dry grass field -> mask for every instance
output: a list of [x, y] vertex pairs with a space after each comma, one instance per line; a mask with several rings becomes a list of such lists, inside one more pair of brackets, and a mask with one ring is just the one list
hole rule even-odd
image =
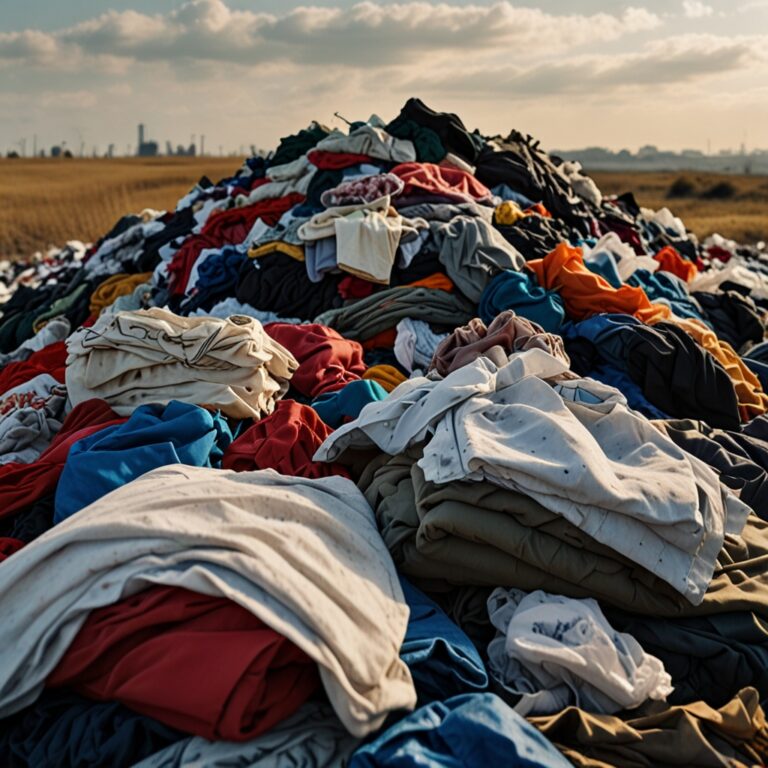
[[[738, 176], [708, 173], [686, 172], [596, 172], [590, 174], [604, 194], [619, 194], [632, 190], [640, 205], [655, 209], [666, 206], [684, 221], [687, 227], [701, 237], [717, 232], [740, 242], [751, 243], [768, 239], [768, 176]], [[690, 193], [682, 197], [668, 197], [670, 187], [682, 179], [691, 187]], [[730, 185], [730, 189], [721, 185]]]
[[146, 208], [169, 209], [205, 174], [214, 181], [232, 174], [241, 165], [241, 158], [197, 158], [39, 159], [0, 159], [0, 256], [26, 255], [49, 246], [62, 244], [71, 238], [90, 242], [108, 231], [121, 215]]
[[[240, 164], [240, 158], [204, 158], [98, 159], [0, 159], [0, 257], [24, 255], [72, 239], [93, 240], [106, 232], [121, 215], [147, 208], [169, 209], [204, 173], [214, 181], [232, 173]], [[633, 191], [641, 205], [657, 208], [667, 205], [700, 237], [715, 232], [746, 242], [768, 239], [768, 177], [740, 177], [690, 173], [600, 173], [592, 174], [600, 188], [607, 194]], [[671, 185], [682, 176], [688, 181], [688, 196], [669, 199], [667, 195]], [[706, 199], [706, 194], [723, 181], [732, 184], [723, 199]]]

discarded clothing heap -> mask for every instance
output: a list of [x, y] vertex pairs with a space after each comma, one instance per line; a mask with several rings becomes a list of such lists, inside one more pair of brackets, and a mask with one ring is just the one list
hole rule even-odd
[[751, 766], [768, 762], [768, 347], [768, 252], [714, 236], [700, 243], [671, 211], [642, 209], [631, 194], [605, 197], [578, 165], [549, 155], [529, 136], [486, 137], [414, 97], [387, 123], [374, 115], [341, 131], [313, 123], [215, 184], [205, 177], [170, 210], [125, 215], [92, 246], [76, 242], [26, 260], [0, 263], [0, 765], [15, 768], [311, 765], [320, 768], [391, 766]]

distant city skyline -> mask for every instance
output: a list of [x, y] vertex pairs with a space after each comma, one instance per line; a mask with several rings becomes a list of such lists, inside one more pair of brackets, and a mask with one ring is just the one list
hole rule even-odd
[[96, 0], [73, 0], [53, 4], [45, 0], [0, 0], [0, 148], [4, 151], [37, 134], [40, 147], [66, 142], [72, 148], [135, 145], [134, 126], [143, 121], [158, 140], [187, 145], [192, 133], [208, 137], [211, 154], [254, 145], [268, 149], [312, 120], [340, 126], [335, 111], [354, 121], [376, 113], [388, 120], [411, 95], [418, 95], [436, 110], [457, 112], [473, 128], [492, 135], [514, 128], [539, 138], [546, 147], [604, 146], [616, 151], [651, 143], [671, 150], [768, 146], [768, 0], [636, 0], [632, 3], [603, 0], [518, 2], [507, 0], [399, 0], [304, 0]]

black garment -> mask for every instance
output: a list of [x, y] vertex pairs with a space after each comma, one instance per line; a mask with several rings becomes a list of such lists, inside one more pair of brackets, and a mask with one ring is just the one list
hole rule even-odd
[[640, 386], [647, 400], [670, 416], [700, 419], [715, 427], [738, 430], [740, 425], [737, 396], [732, 381], [723, 366], [682, 329], [670, 323], [659, 323], [654, 326], [632, 326], [626, 341], [627, 370], [632, 379]]
[[240, 270], [236, 292], [236, 299], [263, 311], [272, 311], [283, 317], [294, 317], [310, 320], [329, 309], [341, 306], [342, 300], [338, 293], [338, 284], [344, 275], [326, 274], [320, 282], [314, 283], [309, 280], [305, 264], [283, 253], [275, 253], [245, 262]]
[[402, 114], [385, 126], [386, 131], [394, 137], [411, 141], [414, 145], [417, 161], [421, 163], [431, 163], [438, 164], [447, 154], [440, 138], [435, 131], [406, 118]]
[[333, 189], [341, 183], [344, 177], [342, 170], [328, 170], [318, 169], [310, 181], [307, 191], [306, 198], [301, 207], [313, 212], [322, 210], [326, 207], [321, 203], [321, 195], [327, 190]]
[[750, 612], [732, 612], [703, 617], [676, 619], [664, 619], [636, 616], [603, 604], [605, 615], [612, 627], [619, 631], [631, 634], [647, 652], [659, 658], [672, 678], [674, 690], [667, 700], [671, 704], [684, 704], [702, 700], [715, 707], [723, 706], [743, 687], [751, 686], [756, 688], [764, 704], [768, 698], [768, 624]]
[[[646, 400], [671, 417], [703, 420], [713, 427], [738, 430], [741, 424], [736, 393], [732, 381], [723, 366], [685, 331], [670, 323], [659, 323], [653, 326], [647, 326], [631, 318], [599, 316], [586, 321], [564, 327], [563, 336], [573, 369], [584, 376], [600, 362], [606, 363], [626, 373], [639, 387]], [[597, 343], [592, 342], [591, 331], [599, 320], [607, 328], [595, 336]], [[581, 331], [583, 327], [591, 330]]]
[[765, 334], [765, 325], [754, 303], [750, 298], [735, 291], [719, 291], [715, 293], [705, 292], [695, 292], [691, 294], [699, 303], [706, 314], [706, 319], [710, 322], [719, 338], [731, 344], [737, 352], [750, 342], [755, 343], [761, 343]]
[[[670, 438], [680, 447], [717, 471], [723, 484], [737, 492], [741, 500], [750, 506], [754, 512], [764, 519], [768, 519], [768, 472], [766, 468], [756, 463], [741, 450], [731, 451], [715, 439], [714, 435], [722, 433], [726, 444], [736, 444], [721, 430], [712, 430], [704, 424], [690, 420], [668, 420], [658, 422]], [[766, 445], [766, 459], [768, 459], [768, 443]]]
[[0, 537], [8, 537], [20, 540], [27, 544], [43, 534], [53, 526], [55, 493], [50, 495], [43, 497], [29, 506], [7, 517], [0, 520]]
[[492, 145], [487, 143], [477, 158], [475, 176], [490, 189], [503, 183], [535, 202], [542, 202], [550, 213], [585, 235], [590, 234], [593, 215], [587, 203], [576, 195], [567, 180], [560, 173], [551, 159], [532, 138], [513, 131], [505, 138], [495, 137]]
[[438, 252], [425, 245], [422, 249], [413, 259], [407, 268], [398, 266], [393, 267], [390, 278], [390, 286], [394, 286], [407, 285], [437, 273], [445, 274], [445, 268], [440, 261]]
[[764, 311], [768, 311], [768, 299], [755, 297], [751, 295], [751, 290], [748, 286], [729, 280], [720, 284], [718, 290], [724, 292], [735, 292], [745, 297], [750, 297], [757, 307]]
[[277, 149], [267, 162], [268, 167], [282, 165], [294, 161], [312, 149], [324, 138], [330, 133], [329, 129], [318, 123], [314, 122], [306, 129], [302, 129], [298, 133], [282, 138]]
[[5, 768], [127, 768], [185, 737], [185, 735], [150, 718], [136, 713], [116, 702], [93, 702], [66, 691], [45, 691], [35, 703], [10, 717], [0, 721], [0, 765]]
[[400, 111], [399, 118], [408, 120], [434, 131], [440, 139], [446, 151], [454, 154], [474, 166], [483, 142], [479, 136], [470, 133], [456, 114], [437, 112], [430, 108], [417, 98], [410, 98]]
[[528, 215], [521, 219], [513, 225], [501, 225], [494, 223], [495, 227], [511, 245], [515, 247], [527, 261], [544, 258], [560, 243], [568, 240], [568, 230], [559, 221], [538, 215]]
[[159, 252], [162, 247], [172, 242], [177, 238], [184, 238], [191, 233], [196, 224], [192, 205], [163, 217], [164, 229], [160, 232], [149, 236], [145, 239], [141, 253], [133, 265], [135, 274], [153, 271], [162, 260]]

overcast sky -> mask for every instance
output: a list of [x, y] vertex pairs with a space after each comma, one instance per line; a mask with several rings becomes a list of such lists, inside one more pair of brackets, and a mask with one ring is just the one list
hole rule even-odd
[[116, 144], [119, 151], [136, 142], [136, 123], [145, 122], [150, 138], [188, 143], [191, 134], [206, 134], [206, 148], [273, 147], [281, 136], [305, 126], [312, 118], [336, 126], [335, 111], [354, 121], [376, 113], [389, 120], [409, 95], [418, 95], [435, 109], [458, 112], [469, 126], [492, 134], [516, 128], [540, 138], [545, 147], [571, 148], [596, 145], [635, 149], [646, 142], [673, 149], [739, 147], [768, 147], [768, 0], [652, 0], [634, 5], [619, 2], [548, 0], [541, 2], [406, 2], [323, 0], [302, 4], [281, 0], [61, 0], [0, 0], [0, 151], [36, 133], [40, 147], [65, 140], [71, 147]]

